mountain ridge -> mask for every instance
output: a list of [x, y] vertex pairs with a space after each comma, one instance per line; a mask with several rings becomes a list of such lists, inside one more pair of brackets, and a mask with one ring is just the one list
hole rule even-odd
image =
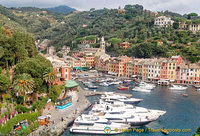
[[60, 13], [69, 13], [77, 10], [75, 9], [65, 5], [61, 5], [59, 6], [48, 8], [44, 8], [47, 10]]

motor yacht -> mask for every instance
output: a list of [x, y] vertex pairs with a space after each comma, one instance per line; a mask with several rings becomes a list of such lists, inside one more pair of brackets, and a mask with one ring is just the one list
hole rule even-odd
[[91, 125], [79, 125], [75, 124], [70, 128], [70, 132], [73, 133], [90, 134], [119, 134], [125, 132], [122, 130], [128, 130], [130, 127], [131, 126], [127, 124], [117, 123], [95, 123]]
[[143, 99], [129, 98], [128, 98], [124, 96], [116, 95], [105, 95], [100, 98], [104, 100], [104, 101], [112, 103], [112, 102], [117, 101], [124, 102], [126, 104], [137, 104], [141, 102], [142, 100], [143, 102]]

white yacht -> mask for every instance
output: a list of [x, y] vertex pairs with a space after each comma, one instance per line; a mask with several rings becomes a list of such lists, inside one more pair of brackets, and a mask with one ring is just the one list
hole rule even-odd
[[99, 84], [102, 86], [110, 86], [110, 84], [106, 82], [104, 82]]
[[[91, 115], [96, 116], [102, 116], [112, 122], [121, 123], [128, 123], [138, 125], [146, 125], [146, 124], [158, 119], [159, 117], [163, 116], [166, 112], [167, 111], [155, 110], [147, 109], [142, 107], [138, 107], [131, 105], [127, 104], [123, 104], [119, 102], [117, 103], [119, 104], [105, 104], [107, 103], [96, 104], [92, 109], [90, 113]], [[142, 118], [139, 120], [138, 122], [138, 118]], [[129, 121], [126, 120], [129, 119]], [[133, 121], [130, 121], [131, 120]]]
[[106, 119], [100, 118], [96, 116], [83, 114], [81, 115], [74, 120], [74, 123], [81, 125], [93, 125], [95, 123], [104, 123], [104, 124], [108, 122], [108, 120]]
[[108, 121], [116, 123], [121, 123], [130, 124], [132, 126], [142, 126], [146, 125], [151, 122], [156, 120], [160, 117], [156, 116], [147, 116], [149, 115], [144, 116], [130, 113], [131, 112], [119, 111], [111, 111], [106, 113], [100, 112], [90, 112], [90, 114], [96, 117], [100, 117], [99, 118], [110, 120]]
[[143, 87], [136, 87], [132, 89], [133, 91], [142, 92], [147, 92], [148, 93], [152, 91], [150, 89], [146, 89]]
[[180, 85], [171, 85], [173, 86], [168, 89], [173, 90], [186, 90], [187, 88], [188, 87], [184, 87]]
[[114, 113], [118, 111], [118, 112], [120, 111], [125, 112], [129, 112], [129, 114], [135, 115], [146, 116], [150, 116], [159, 117], [165, 114], [166, 112], [167, 111], [157, 110], [147, 109], [147, 108], [135, 106], [127, 104], [122, 105], [118, 104], [120, 105], [106, 104], [98, 104], [94, 106], [92, 110], [93, 112], [97, 111], [98, 112], [113, 113], [114, 111]]
[[141, 102], [142, 101], [144, 100], [142, 99], [130, 98], [124, 97], [126, 96], [114, 95], [104, 95], [100, 98], [102, 99], [106, 102], [113, 103], [114, 101], [118, 101], [123, 102], [126, 104], [137, 104]]
[[122, 130], [126, 130], [130, 128], [130, 125], [126, 124], [118, 123], [95, 123], [91, 125], [79, 125], [75, 124], [70, 128], [70, 132], [73, 133], [90, 134], [119, 134], [125, 132]]
[[143, 82], [140, 82], [139, 87], [150, 90], [156, 87], [154, 86], [156, 85], [152, 84]]

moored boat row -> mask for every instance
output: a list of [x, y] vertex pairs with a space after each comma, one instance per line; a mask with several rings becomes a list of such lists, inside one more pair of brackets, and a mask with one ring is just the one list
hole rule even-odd
[[[111, 93], [107, 93], [109, 94], [102, 95], [98, 103], [94, 104], [91, 110], [88, 114], [83, 114], [77, 118], [75, 120], [73, 125], [70, 129], [70, 132], [75, 133], [99, 134], [116, 134], [123, 133], [123, 131], [113, 131], [117, 129], [126, 130], [132, 126], [136, 127], [137, 126], [143, 126], [148, 124], [156, 120], [162, 116], [167, 112], [165, 111], [148, 109], [146, 108], [136, 106], [134, 105], [142, 101], [142, 99], [130, 98], [129, 98]], [[132, 104], [127, 104], [130, 103]]]

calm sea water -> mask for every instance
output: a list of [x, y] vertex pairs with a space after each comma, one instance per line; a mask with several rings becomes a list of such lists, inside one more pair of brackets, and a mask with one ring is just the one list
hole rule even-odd
[[[164, 87], [158, 86], [150, 93], [135, 92], [130, 89], [128, 92], [128, 90], [124, 91], [117, 90], [117, 86], [113, 86], [109, 87], [101, 87], [96, 90], [99, 91], [108, 91], [131, 94], [136, 98], [141, 98], [145, 100], [137, 105], [140, 106], [147, 108], [153, 109], [164, 110], [168, 112], [158, 120], [151, 123], [146, 126], [148, 130], [148, 128], [156, 129], [160, 129], [164, 127], [167, 129], [190, 129], [193, 131], [191, 132], [172, 132], [168, 134], [171, 136], [190, 136], [194, 134], [196, 130], [200, 125], [200, 92], [197, 92], [194, 88], [190, 87], [187, 90], [183, 91], [172, 91], [167, 88], [169, 87]], [[144, 132], [140, 133], [136, 132], [128, 132], [130, 133], [124, 133], [119, 135], [122, 136], [133, 136], [131, 135], [138, 136], [160, 136], [165, 135], [160, 132]], [[81, 134], [71, 134], [67, 129], [63, 136], [78, 136]], [[96, 101], [98, 101], [99, 97], [97, 96], [87, 98], [93, 103]], [[184, 97], [182, 96], [185, 92], [189, 95], [188, 97]], [[86, 135], [84, 136], [88, 136], [90, 135]], [[80, 135], [83, 136], [85, 135]]]

